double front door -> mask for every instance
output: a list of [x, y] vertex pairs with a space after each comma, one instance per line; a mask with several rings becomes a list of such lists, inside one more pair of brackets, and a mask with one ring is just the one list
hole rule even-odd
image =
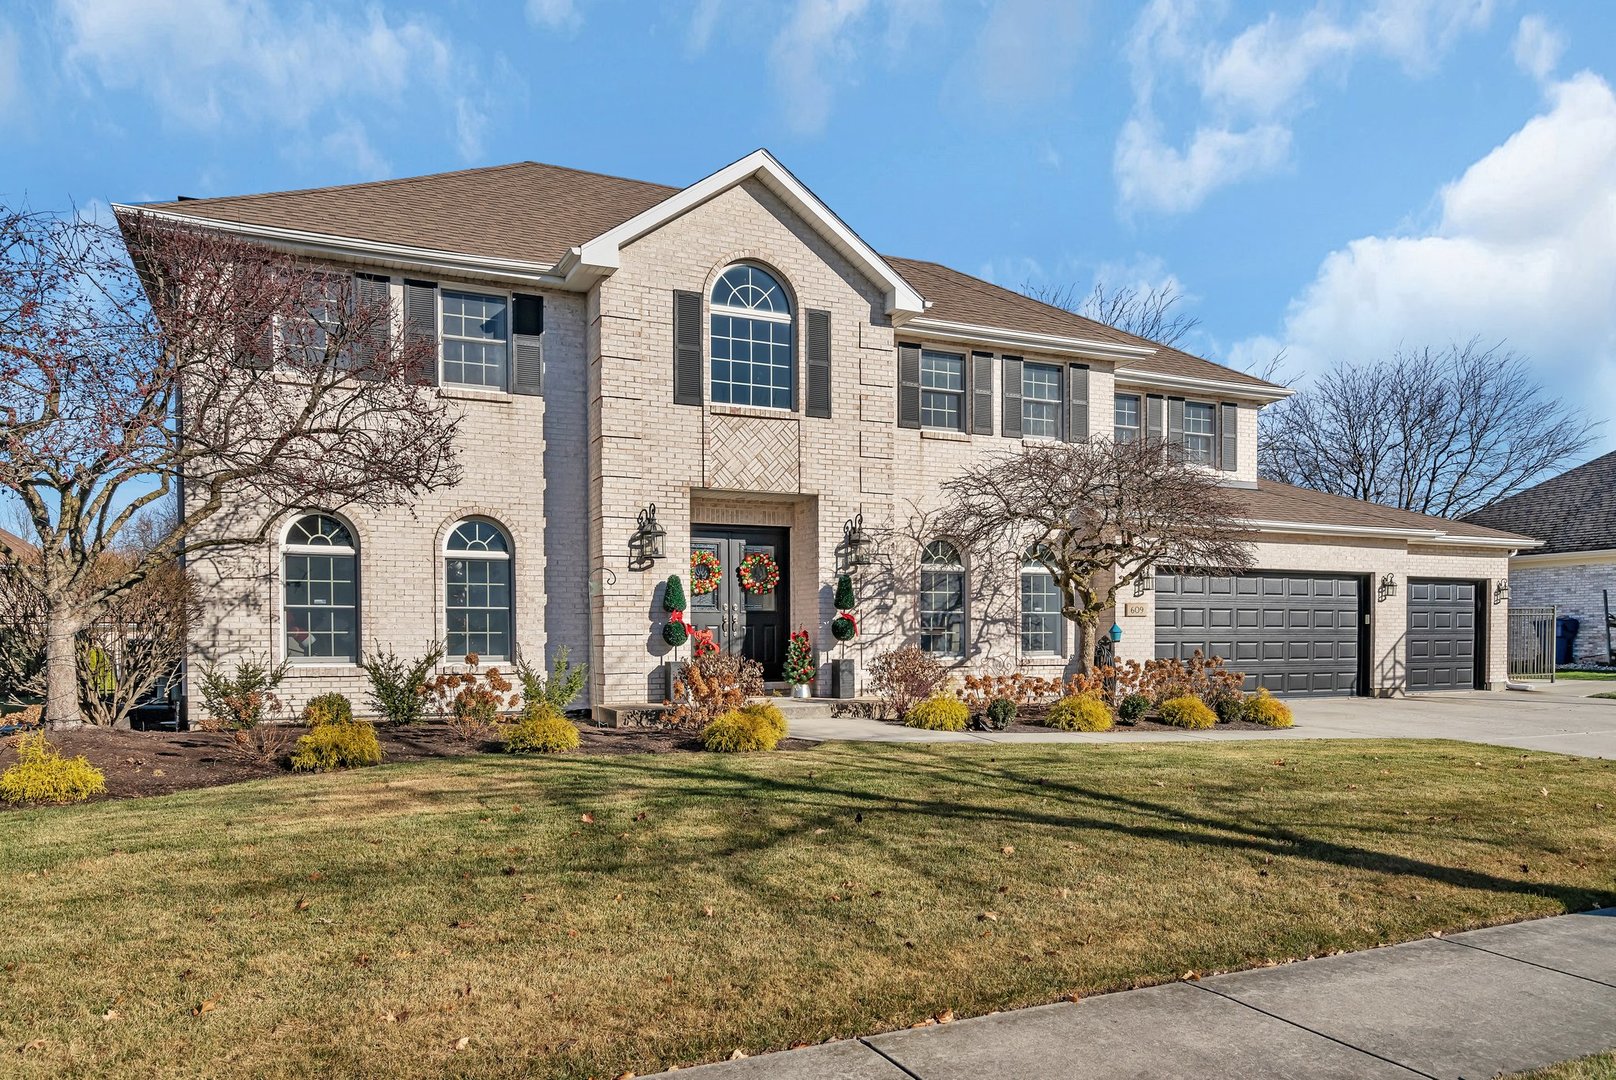
[[[689, 620], [694, 627], [711, 631], [716, 642], [727, 652], [738, 653], [761, 664], [767, 681], [781, 680], [788, 633], [788, 531], [782, 528], [745, 528], [695, 525], [692, 530], [692, 551], [712, 553], [720, 568], [702, 579], [701, 572], [693, 567]], [[763, 594], [744, 589], [736, 572], [747, 555], [757, 552], [769, 556], [779, 568], [779, 579], [773, 589]]]

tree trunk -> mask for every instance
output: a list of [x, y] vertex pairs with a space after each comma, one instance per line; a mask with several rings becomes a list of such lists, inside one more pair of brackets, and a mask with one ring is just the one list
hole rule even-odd
[[52, 728], [74, 723], [81, 719], [78, 694], [76, 640], [80, 626], [77, 617], [64, 611], [65, 601], [53, 602], [46, 614], [45, 637], [46, 663], [46, 691], [45, 720]]
[[1080, 672], [1088, 675], [1094, 670], [1096, 661], [1098, 626], [1093, 619], [1079, 618], [1076, 622], [1079, 638], [1079, 646], [1077, 658]]

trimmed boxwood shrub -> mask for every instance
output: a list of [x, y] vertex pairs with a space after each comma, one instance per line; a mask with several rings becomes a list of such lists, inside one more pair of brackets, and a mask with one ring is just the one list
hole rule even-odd
[[702, 746], [709, 751], [726, 753], [767, 751], [775, 749], [784, 733], [785, 721], [779, 710], [772, 705], [752, 706], [728, 711], [715, 718], [701, 733]]
[[1016, 703], [1012, 699], [1005, 697], [996, 697], [989, 702], [984, 718], [984, 725], [987, 730], [1003, 731], [1015, 720], [1017, 712]]
[[1143, 717], [1150, 708], [1151, 702], [1147, 696], [1139, 693], [1132, 693], [1123, 698], [1118, 708], [1118, 715], [1121, 720], [1127, 723], [1134, 723]]
[[537, 701], [526, 706], [518, 720], [502, 729], [505, 750], [509, 753], [555, 753], [577, 749], [580, 744], [579, 729], [561, 713], [543, 701]]
[[327, 723], [336, 722], [351, 723], [354, 719], [351, 703], [342, 693], [330, 692], [313, 697], [305, 704], [302, 714], [303, 723], [311, 728]]
[[43, 803], [56, 804], [81, 801], [106, 791], [104, 774], [82, 756], [64, 757], [47, 740], [43, 731], [17, 738], [17, 761], [0, 774], [0, 798], [11, 803]]
[[908, 727], [927, 730], [957, 732], [966, 730], [970, 718], [969, 709], [964, 703], [951, 697], [938, 695], [930, 697], [913, 705], [905, 716], [904, 724]]
[[1217, 716], [1206, 704], [1196, 697], [1186, 695], [1167, 700], [1160, 705], [1158, 711], [1162, 722], [1181, 728], [1201, 730], [1213, 728], [1217, 722]]
[[1046, 725], [1057, 730], [1080, 732], [1102, 732], [1112, 729], [1114, 721], [1111, 710], [1104, 702], [1091, 695], [1074, 695], [1061, 699], [1051, 707], [1045, 721]]
[[1247, 711], [1247, 698], [1237, 690], [1220, 694], [1210, 703], [1220, 723], [1230, 723], [1244, 719]]
[[1293, 726], [1294, 722], [1293, 712], [1289, 705], [1275, 698], [1265, 689], [1259, 689], [1256, 694], [1245, 699], [1245, 718], [1263, 726], [1273, 728], [1288, 728]]
[[292, 768], [297, 771], [326, 771], [350, 767], [378, 764], [382, 759], [382, 753], [373, 724], [366, 721], [324, 722], [299, 739], [291, 757]]

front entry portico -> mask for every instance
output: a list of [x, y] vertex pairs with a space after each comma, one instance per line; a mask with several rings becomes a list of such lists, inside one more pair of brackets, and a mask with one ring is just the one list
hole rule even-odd
[[[762, 664], [765, 680], [781, 680], [786, 642], [789, 632], [789, 530], [776, 527], [743, 527], [697, 524], [692, 526], [692, 550], [713, 552], [721, 566], [708, 591], [698, 592], [702, 585], [692, 576], [689, 621], [696, 628], [711, 631], [720, 647]], [[776, 587], [764, 595], [742, 589], [736, 570], [744, 558], [755, 551], [768, 555], [779, 565], [780, 577]]]

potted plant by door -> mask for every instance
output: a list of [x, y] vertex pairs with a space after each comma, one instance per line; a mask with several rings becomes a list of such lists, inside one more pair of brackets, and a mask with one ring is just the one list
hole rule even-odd
[[831, 622], [832, 636], [842, 645], [842, 656], [831, 662], [831, 697], [839, 699], [849, 699], [855, 697], [856, 665], [854, 660], [846, 658], [846, 645], [857, 636], [857, 623], [853, 611], [856, 601], [850, 574], [839, 575], [833, 598], [838, 614]]
[[791, 697], [805, 699], [811, 697], [809, 684], [815, 676], [817, 665], [810, 637], [806, 629], [801, 629], [790, 634], [784, 662], [784, 676], [792, 686]]
[[662, 604], [663, 609], [669, 616], [662, 629], [662, 638], [673, 650], [668, 661], [664, 663], [666, 698], [671, 702], [678, 675], [677, 651], [689, 638], [689, 626], [685, 621], [686, 595], [679, 575], [674, 574], [669, 577], [664, 590]]

